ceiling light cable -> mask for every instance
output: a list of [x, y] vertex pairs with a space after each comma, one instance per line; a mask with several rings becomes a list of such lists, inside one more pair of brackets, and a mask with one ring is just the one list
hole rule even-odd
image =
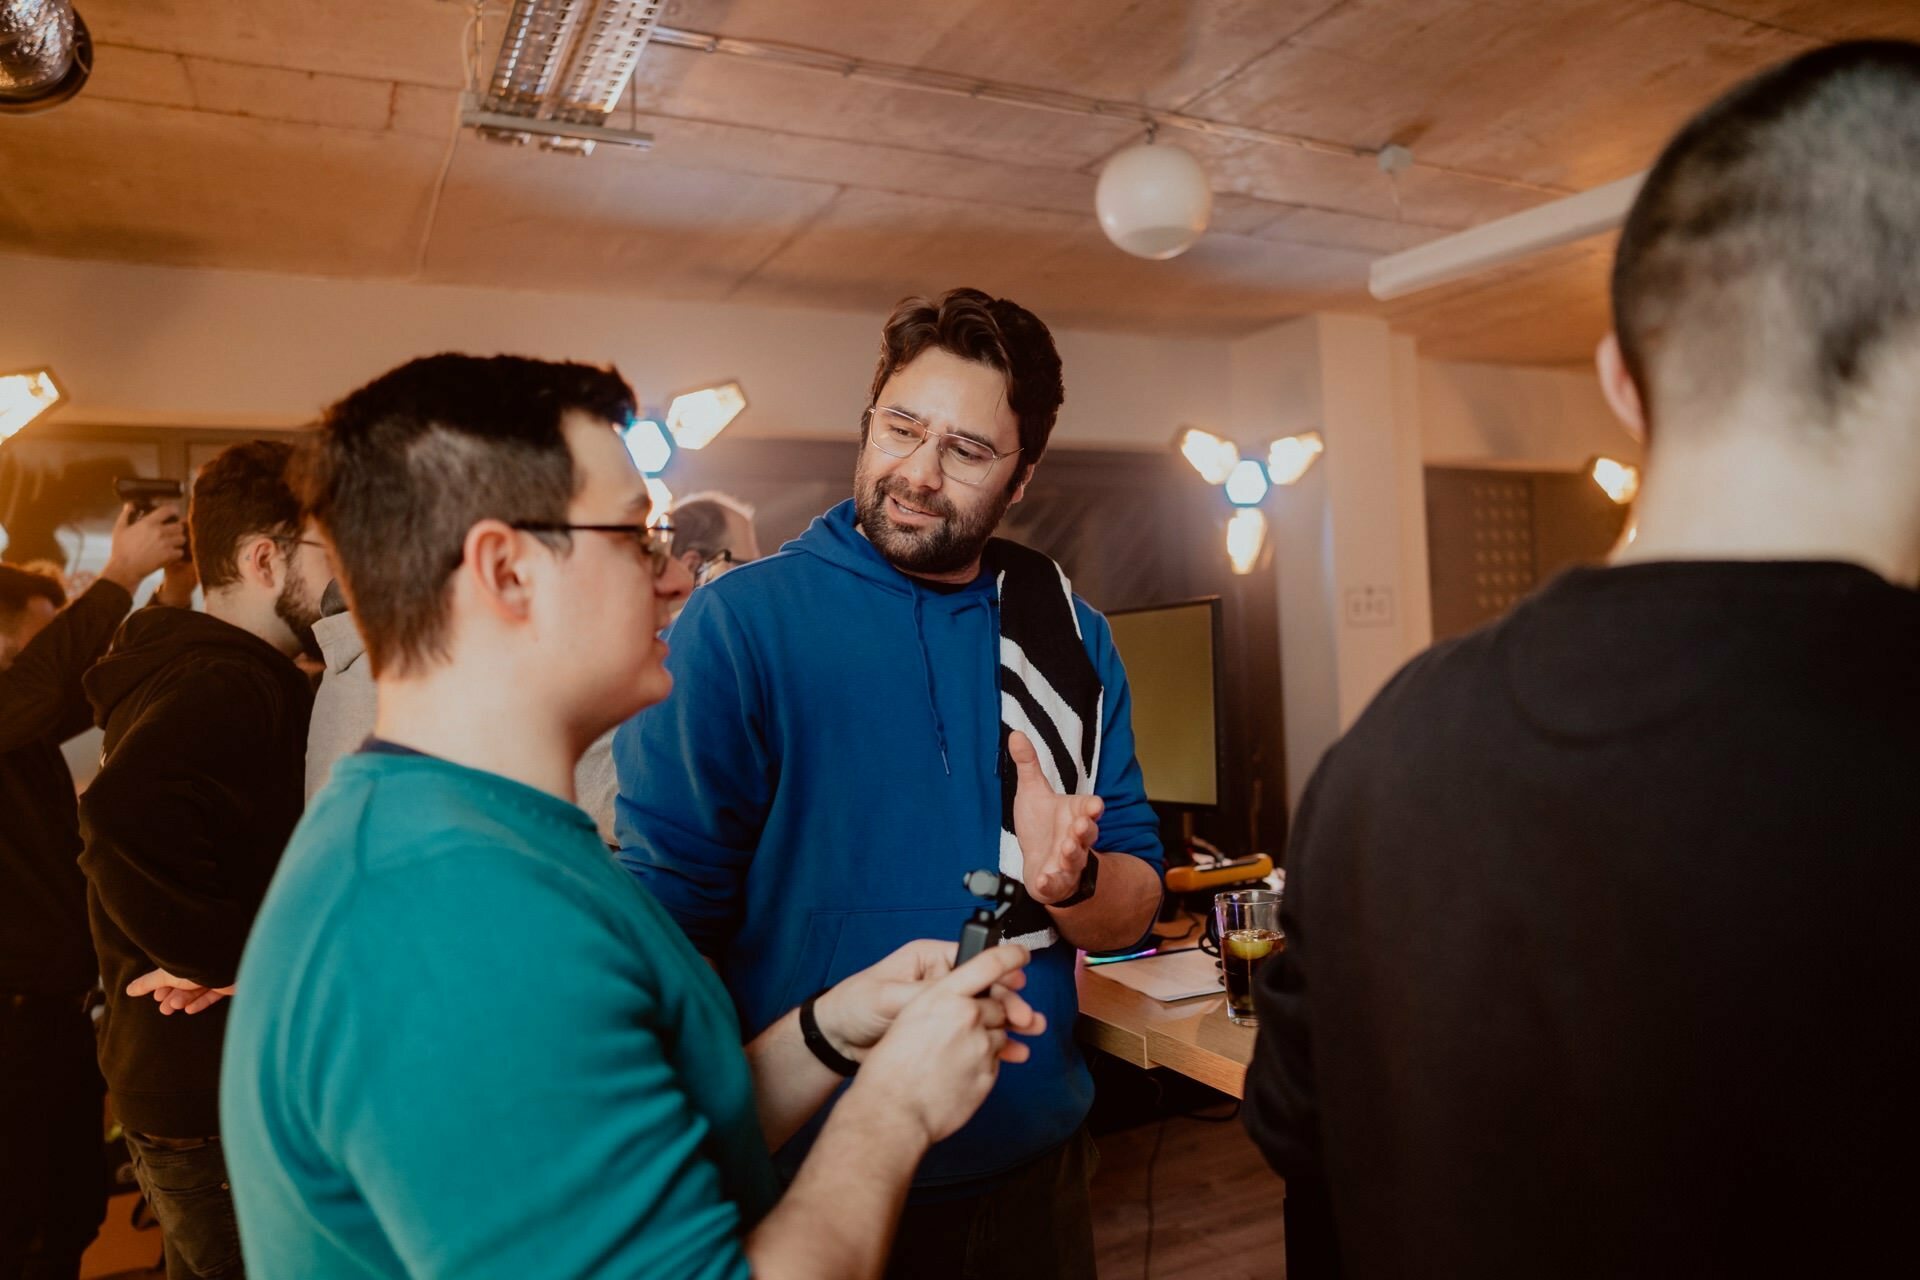
[[[1339, 158], [1376, 160], [1387, 147], [1368, 148], [1232, 123], [1175, 111], [1162, 111], [1127, 102], [864, 59], [772, 41], [744, 39], [658, 25], [652, 29], [650, 43], [695, 52], [724, 55], [921, 92], [960, 97], [1012, 107], [1125, 122], [1144, 128], [1174, 128], [1230, 140], [1284, 148]], [[1551, 196], [1568, 195], [1572, 189], [1409, 159], [1406, 167]]]

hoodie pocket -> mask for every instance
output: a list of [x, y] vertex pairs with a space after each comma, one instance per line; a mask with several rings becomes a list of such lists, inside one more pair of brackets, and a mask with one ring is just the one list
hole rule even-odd
[[778, 1018], [827, 985], [824, 977], [835, 952], [847, 912], [820, 910], [812, 913], [805, 936], [779, 1000], [768, 1013], [771, 1020]]
[[968, 914], [965, 908], [916, 908], [872, 909], [847, 912], [834, 949], [819, 986], [835, 983], [877, 962], [909, 941], [926, 938], [955, 943]]

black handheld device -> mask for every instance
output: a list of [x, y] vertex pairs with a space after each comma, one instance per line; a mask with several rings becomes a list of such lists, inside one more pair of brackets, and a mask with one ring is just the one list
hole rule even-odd
[[119, 499], [133, 508], [133, 518], [138, 519], [150, 513], [163, 502], [179, 500], [183, 495], [183, 487], [179, 481], [170, 479], [141, 477], [124, 478], [116, 477], [114, 481], [115, 492]]
[[[166, 502], [178, 502], [183, 496], [184, 490], [180, 481], [162, 478], [138, 477], [115, 477], [114, 487], [117, 497], [131, 507], [133, 521], [141, 519]], [[190, 543], [183, 548], [181, 561], [191, 561], [192, 555]]]
[[1017, 900], [1021, 887], [1019, 882], [993, 871], [983, 869], [968, 873], [962, 880], [968, 892], [994, 905], [975, 907], [961, 930], [955, 962], [957, 968], [1001, 941], [1001, 930], [1006, 916]]

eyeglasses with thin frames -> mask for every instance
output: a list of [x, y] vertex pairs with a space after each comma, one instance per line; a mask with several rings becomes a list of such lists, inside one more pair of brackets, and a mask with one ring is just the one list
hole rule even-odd
[[741, 563], [729, 549], [721, 549], [703, 560], [695, 570], [694, 579], [696, 587], [705, 586]]
[[868, 409], [865, 414], [868, 442], [879, 451], [897, 458], [910, 457], [930, 439], [935, 440], [939, 462], [944, 474], [959, 483], [977, 485], [985, 482], [1000, 461], [1019, 452], [1018, 447], [998, 453], [984, 442], [968, 437], [934, 431], [925, 423], [897, 409], [876, 406]]
[[665, 573], [672, 558], [673, 523], [669, 518], [662, 517], [651, 525], [631, 524], [581, 524], [558, 522], [520, 521], [511, 522], [510, 527], [521, 531], [537, 533], [558, 533], [591, 532], [624, 536], [633, 540], [647, 557], [653, 574], [657, 578]]

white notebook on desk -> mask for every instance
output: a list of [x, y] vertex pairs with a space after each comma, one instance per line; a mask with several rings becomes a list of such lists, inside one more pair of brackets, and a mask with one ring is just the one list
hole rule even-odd
[[1224, 989], [1217, 958], [1194, 947], [1096, 967], [1098, 974], [1163, 1002], [1170, 1002], [1206, 995], [1221, 994]]

